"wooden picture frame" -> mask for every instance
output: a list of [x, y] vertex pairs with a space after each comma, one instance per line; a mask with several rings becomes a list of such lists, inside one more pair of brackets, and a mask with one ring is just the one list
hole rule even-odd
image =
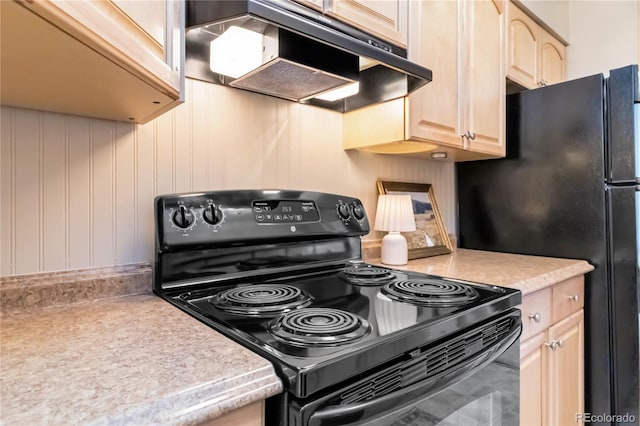
[[401, 233], [407, 238], [408, 246], [408, 258], [413, 259], [451, 253], [452, 245], [442, 219], [433, 189], [431, 184], [408, 183], [378, 180], [377, 185], [379, 194], [406, 194], [411, 195], [417, 231]]

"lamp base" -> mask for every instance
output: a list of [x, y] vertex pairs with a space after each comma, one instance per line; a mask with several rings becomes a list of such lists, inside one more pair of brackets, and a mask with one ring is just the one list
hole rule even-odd
[[390, 232], [384, 236], [382, 240], [381, 253], [381, 263], [389, 265], [406, 265], [408, 262], [408, 247], [406, 238], [398, 232]]

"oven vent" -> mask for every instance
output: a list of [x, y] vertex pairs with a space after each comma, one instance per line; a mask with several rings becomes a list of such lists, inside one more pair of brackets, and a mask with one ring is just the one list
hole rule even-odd
[[405, 359], [392, 365], [373, 375], [368, 377], [349, 387], [337, 397], [333, 404], [350, 404], [375, 399], [422, 380], [429, 379], [455, 367], [467, 359], [488, 349], [508, 336], [510, 331], [514, 325], [513, 317], [506, 317], [452, 338], [433, 347], [424, 348], [421, 354], [409, 360]]

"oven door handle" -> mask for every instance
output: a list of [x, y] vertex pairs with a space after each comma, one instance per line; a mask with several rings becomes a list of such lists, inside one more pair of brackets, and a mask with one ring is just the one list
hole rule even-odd
[[326, 426], [340, 424], [351, 424], [366, 420], [388, 410], [406, 405], [408, 401], [430, 397], [441, 390], [458, 382], [472, 375], [496, 359], [510, 347], [518, 338], [522, 327], [515, 327], [503, 340], [487, 350], [469, 359], [462, 365], [433, 377], [431, 377], [373, 400], [346, 405], [332, 406], [314, 412], [309, 419], [308, 426]]

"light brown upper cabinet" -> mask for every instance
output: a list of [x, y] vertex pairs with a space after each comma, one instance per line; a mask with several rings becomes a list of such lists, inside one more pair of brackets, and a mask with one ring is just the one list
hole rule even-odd
[[2, 73], [1, 77], [0, 102], [5, 105], [123, 121], [143, 123], [169, 110], [182, 102], [184, 82], [183, 68], [184, 58], [184, 2], [171, 0], [127, 1], [43, 1], [34, 2], [26, 1], [0, 1]]
[[432, 152], [445, 153], [449, 159], [460, 161], [505, 156], [504, 138], [505, 92], [503, 59], [504, 41], [503, 1], [482, 0], [478, 1], [434, 1], [409, 3], [409, 59], [433, 70], [433, 81], [405, 98], [344, 114], [344, 149], [356, 148], [379, 153], [401, 153], [430, 158]]
[[566, 46], [538, 24], [520, 9], [509, 1], [507, 7], [507, 36], [506, 77], [519, 85], [528, 89], [557, 83], [565, 80]]
[[292, 0], [296, 2], [319, 11], [326, 15], [372, 35], [406, 50], [408, 33], [407, 29], [408, 9], [408, 0]]
[[403, 48], [407, 48], [407, 24], [408, 0], [331, 0], [327, 9], [326, 14], [348, 23], [354, 27], [390, 42]]

